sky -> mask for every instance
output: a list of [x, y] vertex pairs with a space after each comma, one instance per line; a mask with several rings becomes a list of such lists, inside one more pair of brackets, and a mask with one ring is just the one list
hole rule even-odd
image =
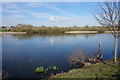
[[11, 26], [9, 25], [26, 24], [30, 24], [36, 26], [43, 26], [41, 25], [50, 26], [56, 26], [63, 27], [76, 26], [81, 27], [86, 25], [93, 26], [99, 25], [92, 14], [97, 9], [98, 5], [98, 3], [96, 2], [2, 2], [2, 9], [0, 9], [1, 12], [2, 10], [2, 25]]

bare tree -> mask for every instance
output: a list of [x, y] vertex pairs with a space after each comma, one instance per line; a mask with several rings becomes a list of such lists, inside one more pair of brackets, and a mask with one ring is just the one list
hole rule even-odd
[[112, 0], [108, 0], [103, 3], [103, 4], [99, 2], [98, 5], [99, 3], [99, 9], [96, 10], [94, 14], [93, 12], [93, 15], [98, 22], [103, 26], [108, 27], [108, 28], [111, 32], [115, 38], [115, 49], [114, 52], [115, 50], [114, 55], [114, 61], [117, 62], [116, 58], [117, 52], [117, 39], [120, 35], [119, 34], [120, 20], [120, 0], [118, 3], [118, 0], [114, 0], [110, 1]]
[[[70, 56], [69, 54], [68, 61], [69, 62], [71, 66], [76, 64], [76, 66], [81, 64], [78, 63], [84, 64], [82, 66], [86, 64], [93, 63], [102, 62], [103, 64], [102, 58], [103, 60], [104, 49], [103, 47], [103, 51], [101, 54], [101, 42], [99, 42], [99, 50], [97, 55], [94, 55], [92, 52], [93, 56], [90, 56], [92, 54], [88, 53], [88, 51], [86, 55], [86, 53], [84, 49], [83, 50], [78, 48], [77, 48], [75, 52], [73, 52]], [[89, 56], [88, 54], [89, 54], [90, 54]]]
[[85, 61], [89, 58], [88, 55], [85, 55], [85, 50], [81, 51], [83, 50], [77, 48], [75, 52], [70, 55], [68, 61], [70, 64], [74, 64], [78, 62], [83, 63], [81, 64], [85, 64]]

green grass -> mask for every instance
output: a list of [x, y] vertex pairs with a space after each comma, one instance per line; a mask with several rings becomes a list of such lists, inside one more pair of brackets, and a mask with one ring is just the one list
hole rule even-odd
[[61, 75], [61, 73], [54, 76], [51, 78], [97, 78], [95, 77], [100, 78], [115, 78], [113, 77], [117, 74], [118, 70], [118, 65], [117, 65], [112, 61], [114, 60], [108, 60], [104, 62], [107, 64], [99, 63], [98, 63], [90, 65], [84, 66], [83, 68], [79, 69], [73, 69], [68, 72], [62, 73]]
[[10, 31], [0, 31], [1, 32], [12, 32]]

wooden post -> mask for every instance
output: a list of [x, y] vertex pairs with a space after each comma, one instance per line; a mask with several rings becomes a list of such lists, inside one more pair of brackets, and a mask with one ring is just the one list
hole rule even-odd
[[104, 46], [103, 49], [103, 51], [101, 56], [100, 59], [103, 59], [104, 50]]

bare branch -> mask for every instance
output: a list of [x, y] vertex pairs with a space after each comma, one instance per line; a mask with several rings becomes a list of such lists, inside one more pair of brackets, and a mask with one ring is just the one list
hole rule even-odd
[[120, 22], [120, 6], [119, 8], [120, 1], [119, 3], [114, 1], [114, 0], [112, 2], [110, 1], [111, 2], [106, 1], [104, 4], [104, 5], [99, 2], [98, 4], [100, 8], [100, 11], [99, 9], [95, 11], [97, 12], [94, 14], [93, 15], [95, 18], [99, 23], [100, 24], [103, 26], [109, 27], [113, 29], [110, 29], [110, 30], [114, 36], [114, 37], [118, 36], [119, 32], [118, 34]]

